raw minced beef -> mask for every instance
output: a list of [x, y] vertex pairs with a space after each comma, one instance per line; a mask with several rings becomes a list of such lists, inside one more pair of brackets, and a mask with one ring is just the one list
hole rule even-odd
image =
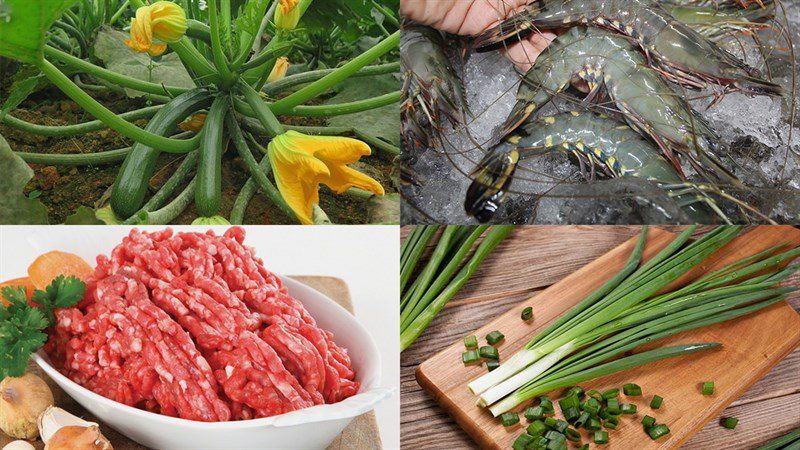
[[98, 255], [94, 277], [84, 298], [76, 307], [56, 311], [57, 324], [46, 349], [63, 374], [82, 386], [113, 400], [162, 414], [200, 421], [225, 421], [266, 417], [324, 403], [334, 403], [355, 394], [359, 388], [346, 350], [336, 345], [330, 332], [321, 329], [300, 302], [290, 296], [278, 277], [266, 270], [252, 248], [243, 245], [245, 231], [235, 226], [222, 235], [195, 233], [173, 233], [171, 229], [150, 233], [134, 229], [108, 256]]

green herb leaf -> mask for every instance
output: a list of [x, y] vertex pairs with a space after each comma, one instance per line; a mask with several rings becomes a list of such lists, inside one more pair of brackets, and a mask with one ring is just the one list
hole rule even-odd
[[71, 307], [81, 300], [86, 290], [86, 284], [74, 276], [66, 277], [60, 275], [47, 286], [45, 291], [37, 290], [33, 293], [33, 301], [42, 306], [50, 323], [55, 324], [53, 313], [53, 309]]

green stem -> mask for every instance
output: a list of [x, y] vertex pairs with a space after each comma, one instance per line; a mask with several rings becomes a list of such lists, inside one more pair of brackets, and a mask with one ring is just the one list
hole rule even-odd
[[150, 82], [129, 77], [95, 65], [89, 62], [68, 54], [50, 46], [44, 46], [44, 53], [45, 55], [83, 72], [119, 85], [123, 87], [133, 89], [150, 94], [161, 95], [165, 94], [172, 97], [179, 95], [191, 89], [187, 88], [170, 86]]
[[[281, 115], [287, 116], [310, 117], [328, 117], [351, 114], [379, 108], [397, 103], [401, 100], [401, 91], [394, 92], [371, 98], [351, 102], [322, 105], [299, 105], [292, 108]], [[252, 108], [240, 101], [234, 101], [235, 107], [237, 111], [249, 117], [255, 117], [255, 113]], [[275, 109], [274, 103], [266, 102], [260, 99], [258, 99], [270, 109]]]
[[199, 155], [196, 150], [195, 152], [188, 153], [178, 168], [160, 189], [134, 214], [122, 223], [130, 225], [136, 224], [138, 219], [146, 213], [148, 214], [156, 209], [161, 207], [164, 203], [186, 179], [195, 168]]
[[123, 4], [116, 12], [111, 18], [109, 21], [109, 25], [112, 25], [118, 20], [128, 7], [130, 3], [130, 0], [126, 0]]
[[[260, 167], [247, 144], [232, 111], [226, 118], [227, 127], [235, 147], [239, 155], [246, 165], [251, 176], [261, 189], [280, 210], [294, 221], [297, 222], [296, 215], [283, 198], [280, 193], [267, 177], [265, 172]], [[268, 156], [262, 157], [268, 160]]]
[[283, 56], [289, 52], [293, 45], [291, 42], [279, 42], [273, 46], [267, 47], [258, 55], [246, 63], [239, 67], [238, 71], [242, 72], [261, 65], [272, 59]]
[[239, 85], [240, 90], [244, 96], [247, 103], [252, 109], [255, 116], [270, 135], [272, 138], [284, 133], [285, 131], [283, 127], [270, 109], [263, 101], [257, 91], [246, 82], [240, 82]]
[[154, 225], [164, 225], [173, 222], [181, 213], [187, 209], [194, 199], [195, 189], [197, 178], [195, 176], [183, 191], [171, 202], [162, 208], [156, 211], [139, 213], [139, 223]]
[[[262, 92], [272, 96], [296, 86], [316, 81], [336, 71], [338, 69], [324, 69], [320, 70], [305, 72], [292, 75], [265, 85]], [[351, 75], [351, 77], [360, 77], [378, 75], [399, 72], [400, 61], [383, 64], [364, 67], [357, 72]]]
[[122, 161], [130, 153], [131, 147], [95, 153], [83, 154], [51, 154], [45, 153], [13, 152], [27, 163], [39, 164], [69, 166], [102, 165]]
[[177, 140], [156, 135], [141, 129], [121, 118], [98, 102], [77, 86], [54, 65], [45, 59], [41, 59], [37, 64], [38, 68], [45, 74], [50, 81], [88, 112], [124, 136], [151, 147], [156, 147], [166, 152], [183, 153], [193, 150], [197, 145], [197, 137], [187, 140]]
[[[39, 135], [53, 137], [65, 137], [83, 134], [108, 128], [108, 125], [102, 121], [98, 120], [78, 124], [59, 126], [50, 126], [31, 123], [9, 115], [5, 115], [2, 120], [2, 123], [29, 133]], [[156, 105], [120, 114], [119, 117], [126, 120], [137, 120], [151, 117], [164, 105]]]
[[355, 73], [373, 61], [390, 51], [398, 47], [400, 39], [400, 31], [397, 31], [368, 50], [333, 72], [290, 95], [276, 102], [273, 106], [273, 113], [277, 115], [283, 114], [287, 111], [314, 98]]
[[214, 59], [214, 64], [222, 79], [222, 85], [228, 89], [235, 81], [235, 76], [231, 71], [229, 65], [230, 64], [225, 55], [220, 33], [220, 19], [218, 16], [219, 5], [218, 0], [210, 0], [208, 8], [209, 14], [209, 19], [211, 31], [212, 54]]

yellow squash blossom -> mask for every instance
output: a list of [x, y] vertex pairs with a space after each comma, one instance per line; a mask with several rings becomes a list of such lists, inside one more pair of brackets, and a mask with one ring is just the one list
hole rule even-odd
[[267, 81], [270, 83], [284, 78], [289, 67], [289, 62], [287, 57], [281, 57], [277, 59], [277, 60], [271, 72], [268, 77]]
[[384, 195], [384, 190], [380, 183], [372, 178], [347, 166], [372, 152], [366, 143], [355, 139], [339, 137], [310, 136], [293, 131], [289, 131], [272, 139], [268, 146], [268, 153], [277, 186], [283, 197], [303, 224], [312, 224], [313, 205], [319, 203], [319, 184], [325, 184], [340, 195], [351, 187], [356, 187], [372, 192], [377, 195]]
[[[158, 1], [151, 5], [138, 8], [136, 12], [136, 17], [132, 19], [130, 32], [131, 38], [125, 41], [125, 45], [138, 52], [146, 52], [153, 56], [161, 55], [166, 49], [166, 43], [171, 43], [179, 41], [185, 33], [187, 28], [187, 22], [184, 10], [177, 4], [167, 1]], [[160, 43], [153, 42], [154, 38], [162, 42]]]
[[187, 131], [191, 131], [195, 133], [199, 133], [203, 126], [206, 118], [207, 114], [202, 113], [198, 113], [193, 115], [188, 119], [182, 122], [178, 125], [181, 130]]
[[299, 0], [281, 0], [274, 14], [274, 21], [278, 29], [291, 30], [295, 28], [299, 22], [300, 16], [298, 5]]

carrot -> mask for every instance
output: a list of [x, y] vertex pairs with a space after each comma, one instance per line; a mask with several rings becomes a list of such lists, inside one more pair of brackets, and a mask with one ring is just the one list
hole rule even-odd
[[51, 251], [40, 256], [29, 266], [28, 273], [31, 283], [35, 288], [43, 290], [59, 275], [69, 276], [72, 275], [84, 281], [93, 274], [94, 270], [88, 263], [78, 256], [74, 254], [57, 251]]
[[[0, 283], [0, 288], [7, 286], [17, 286], [26, 288], [27, 297], [29, 301], [29, 303], [35, 288], [31, 283], [29, 277], [23, 277], [9, 280]], [[8, 303], [4, 298], [0, 298], [4, 307], [8, 305]]]

